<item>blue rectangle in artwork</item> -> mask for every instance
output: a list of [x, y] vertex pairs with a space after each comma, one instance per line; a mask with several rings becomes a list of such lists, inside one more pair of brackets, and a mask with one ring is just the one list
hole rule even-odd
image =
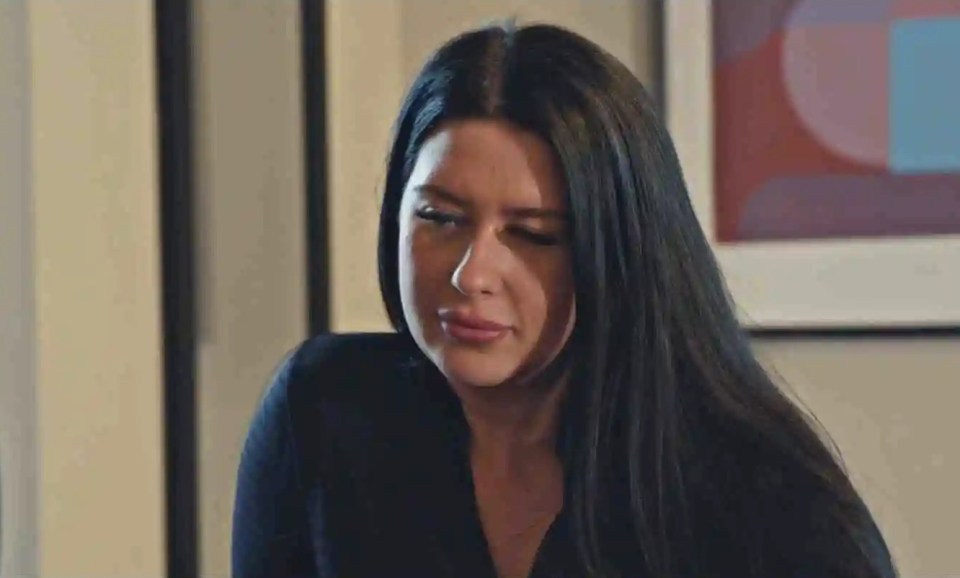
[[891, 170], [896, 173], [943, 173], [960, 172], [960, 18], [902, 20], [893, 24], [890, 41], [890, 142], [889, 161]]

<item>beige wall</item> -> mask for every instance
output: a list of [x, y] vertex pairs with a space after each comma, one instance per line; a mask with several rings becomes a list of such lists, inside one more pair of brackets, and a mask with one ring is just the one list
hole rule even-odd
[[890, 542], [904, 578], [942, 578], [960, 576], [960, 557], [956, 548], [960, 535], [955, 524], [960, 515], [960, 501], [954, 496], [960, 485], [960, 426], [956, 419], [956, 409], [960, 404], [960, 338], [873, 338], [784, 339], [758, 339], [757, 348], [762, 358], [814, 412], [840, 448], [849, 469]]
[[37, 489], [34, 483], [37, 471], [35, 369], [35, 332], [31, 205], [29, 191], [29, 104], [26, 23], [27, 10], [25, 0], [0, 1], [0, 577], [36, 576]]
[[143, 2], [63, 2], [59, 0], [33, 0], [28, 3], [31, 70], [31, 145], [37, 329], [37, 438], [40, 451], [39, 502], [40, 570], [41, 576], [111, 576], [158, 575], [164, 572], [164, 503], [159, 248], [152, 4]]
[[402, 98], [403, 83], [400, 26], [403, 6], [399, 0], [382, 0], [372, 3], [339, 0], [326, 3], [327, 97], [329, 196], [328, 202], [330, 251], [330, 295], [331, 325], [334, 330], [380, 330], [386, 327], [385, 316], [378, 299], [375, 238], [379, 200], [378, 189], [385, 177], [384, 167], [391, 123]]
[[[165, 574], [159, 248], [152, 4], [141, 2], [64, 2], [60, 0], [0, 1], [0, 186], [4, 187], [0, 215], [0, 320], [0, 363], [0, 454], [4, 487], [2, 576], [161, 576]], [[305, 335], [304, 274], [298, 8], [295, 2], [196, 2], [195, 72], [199, 321], [198, 380], [198, 473], [201, 573], [205, 576], [228, 576], [229, 533], [237, 455], [254, 406], [278, 358]]]
[[[7, 485], [24, 504], [5, 503], [4, 547], [16, 548], [3, 565], [4, 576], [161, 576], [165, 571], [164, 553], [162, 415], [153, 25], [150, 2], [69, 2], [37, 0], [3, 3], [2, 25], [7, 28], [12, 14], [19, 29], [4, 28], [0, 108], [4, 198], [4, 226], [16, 219], [13, 246], [4, 245], [3, 275], [13, 273], [13, 293], [7, 293], [8, 277], [2, 282], [4, 309], [15, 299], [19, 315], [4, 316], [3, 341], [6, 346], [13, 333], [20, 340], [12, 351], [4, 348], [3, 403], [13, 399], [20, 437], [2, 437], [4, 460], [15, 459], [27, 469], [2, 472], [30, 486]], [[20, 261], [12, 269], [7, 259], [11, 254]], [[22, 43], [8, 53], [14, 39]]]
[[197, 367], [199, 569], [203, 577], [228, 577], [231, 526], [236, 473], [241, 447], [254, 408], [274, 368], [284, 353], [306, 336], [303, 164], [301, 115], [298, 2], [270, 1], [194, 2], [194, 64], [197, 267], [199, 331]]

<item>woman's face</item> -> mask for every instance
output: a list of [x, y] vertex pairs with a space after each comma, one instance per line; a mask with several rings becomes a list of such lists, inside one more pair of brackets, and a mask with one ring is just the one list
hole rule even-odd
[[574, 325], [575, 304], [563, 185], [548, 145], [537, 137], [498, 120], [468, 120], [445, 125], [422, 146], [403, 195], [400, 212], [399, 261], [400, 292], [405, 320], [417, 344], [454, 386], [488, 387], [527, 383], [558, 355]]

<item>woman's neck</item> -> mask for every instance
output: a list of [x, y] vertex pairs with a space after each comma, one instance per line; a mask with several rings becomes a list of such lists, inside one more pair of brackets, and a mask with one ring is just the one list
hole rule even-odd
[[565, 381], [549, 387], [534, 386], [524, 387], [499, 386], [494, 388], [456, 387], [470, 431], [472, 460], [489, 471], [500, 472], [505, 475], [523, 475], [530, 468], [546, 459], [556, 458], [556, 443], [559, 427], [561, 406], [566, 390]]

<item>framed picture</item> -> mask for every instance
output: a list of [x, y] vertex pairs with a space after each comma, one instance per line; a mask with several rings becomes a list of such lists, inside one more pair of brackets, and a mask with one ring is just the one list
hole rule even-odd
[[716, 253], [745, 327], [753, 329], [842, 330], [960, 328], [960, 71], [954, 59], [960, 52], [960, 2], [941, 0], [763, 0], [666, 0], [664, 10], [664, 94], [668, 125], [675, 140], [696, 211]]

